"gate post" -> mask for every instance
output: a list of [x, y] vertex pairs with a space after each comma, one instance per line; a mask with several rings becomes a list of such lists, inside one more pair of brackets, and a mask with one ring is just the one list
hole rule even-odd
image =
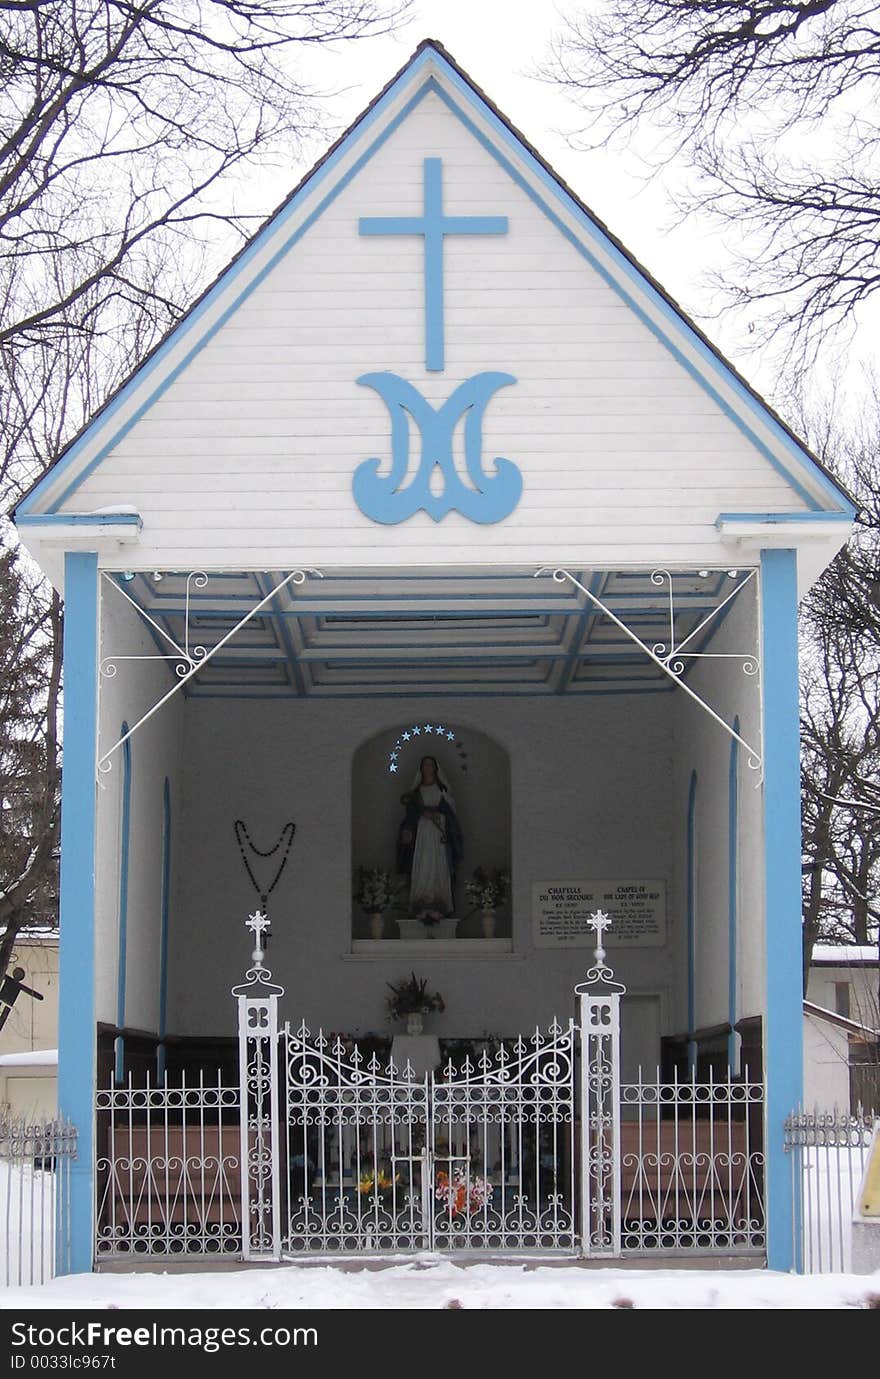
[[280, 1173], [278, 1120], [278, 1000], [284, 989], [272, 982], [272, 973], [263, 963], [262, 935], [269, 927], [268, 917], [258, 909], [244, 924], [255, 935], [255, 946], [245, 982], [231, 989], [237, 999], [239, 1060], [241, 1219], [243, 1259], [280, 1259]]
[[580, 1172], [581, 1190], [581, 1248], [583, 1256], [620, 1256], [621, 1246], [620, 1135], [620, 999], [626, 988], [614, 979], [613, 971], [606, 963], [602, 937], [612, 920], [600, 909], [591, 916], [591, 926], [597, 936], [594, 960], [583, 981], [574, 988], [578, 998], [581, 1051], [580, 1088], [581, 1118]]

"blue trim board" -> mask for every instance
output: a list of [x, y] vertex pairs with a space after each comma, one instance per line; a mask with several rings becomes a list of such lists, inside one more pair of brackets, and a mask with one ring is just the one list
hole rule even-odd
[[[78, 1132], [77, 1155], [71, 1165], [69, 1210], [70, 1222], [70, 1272], [86, 1272], [92, 1268], [93, 1219], [94, 1101], [96, 1073], [95, 967], [95, 873], [98, 617], [98, 570], [96, 553], [67, 553], [65, 559], [64, 663], [65, 667], [64, 724], [64, 769], [62, 779], [60, 917], [59, 1050], [58, 1087], [59, 1113], [73, 1122]], [[59, 1272], [65, 1272], [68, 1263], [64, 1249], [58, 1249]]]
[[694, 1075], [696, 1068], [697, 1046], [692, 1036], [696, 1028], [696, 927], [697, 881], [696, 868], [697, 860], [696, 815], [698, 779], [696, 771], [691, 772], [688, 794], [686, 842], [686, 908], [687, 930], [687, 1015], [689, 1072]]
[[[737, 1066], [737, 1038], [734, 1027], [737, 1019], [737, 966], [738, 878], [738, 833], [739, 829], [738, 810], [738, 787], [739, 743], [732, 739], [729, 754], [728, 789], [728, 1022], [731, 1028], [728, 1038], [728, 1066], [732, 1069]], [[740, 733], [740, 721], [737, 715], [732, 725], [734, 732]]]
[[[126, 1002], [128, 889], [131, 819], [131, 785], [132, 769], [131, 740], [123, 744], [120, 835], [120, 856], [118, 902], [117, 1002], [116, 1024], [119, 1031], [125, 1028]], [[117, 1082], [122, 1082], [124, 1074], [124, 1038], [121, 1033], [115, 1040], [115, 1077]], [[128, 722], [122, 721], [119, 737], [124, 737], [129, 731]]]
[[[421, 50], [183, 319], [81, 434], [58, 463], [20, 503], [20, 513], [30, 514], [52, 485], [74, 465], [97, 433], [110, 431], [108, 442], [51, 505], [55, 512], [154, 402], [303, 234], [313, 226], [326, 209], [429, 92], [438, 97], [665, 346], [812, 509], [820, 507], [797, 477], [768, 449], [740, 414], [724, 402], [709, 377], [722, 380], [731, 388], [744, 412], [771, 430], [796, 470], [812, 479], [834, 511], [847, 511], [849, 504], [839, 489], [693, 327], [491, 108], [436, 48], [427, 46]], [[329, 181], [355, 141], [359, 141], [385, 117], [389, 108], [409, 87], [417, 88], [294, 231], [285, 236], [283, 230], [307, 198]], [[166, 362], [170, 352], [201, 329], [201, 334], [178, 364], [154, 387], [128, 420], [114, 428], [114, 421], [135, 392]], [[253, 267], [254, 260], [271, 239], [281, 239], [277, 249], [211, 325], [202, 329], [204, 319], [234, 282]], [[491, 140], [430, 73], [437, 68], [469, 109], [492, 130]], [[493, 141], [506, 147], [550, 196], [547, 202]], [[646, 296], [665, 324], [663, 330], [645, 311], [629, 289]], [[700, 359], [700, 368], [691, 363], [672, 340], [685, 339]], [[577, 222], [579, 234], [570, 229], [549, 203], [555, 203]], [[611, 274], [589, 246], [593, 245], [615, 264]]]
[[47, 513], [48, 514], [21, 515], [16, 518], [16, 526], [28, 529], [36, 529], [44, 526], [66, 528], [114, 526], [132, 526], [141, 529], [144, 521], [138, 513], [86, 514], [69, 514]]
[[171, 792], [169, 779], [165, 776], [163, 788], [162, 829], [162, 867], [160, 913], [159, 968], [157, 1075], [159, 1082], [165, 1080], [166, 1052], [165, 1039], [167, 1022], [168, 937], [171, 881]]
[[800, 1104], [803, 1092], [802, 941], [801, 850], [797, 617], [797, 559], [795, 549], [776, 549], [761, 552], [762, 668], [763, 695], [766, 1024], [764, 1043], [766, 1095], [765, 1120], [767, 1243], [768, 1268], [789, 1270], [794, 1267], [791, 1167], [783, 1147], [784, 1118]]
[[741, 523], [746, 524], [762, 523], [769, 525], [800, 523], [839, 523], [848, 524], [852, 522], [854, 514], [843, 511], [832, 512], [811, 510], [802, 512], [725, 513], [719, 513], [714, 526], [719, 527], [722, 523], [731, 524]]

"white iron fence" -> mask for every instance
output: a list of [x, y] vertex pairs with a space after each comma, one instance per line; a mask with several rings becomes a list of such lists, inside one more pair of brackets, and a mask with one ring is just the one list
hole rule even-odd
[[41, 1285], [66, 1267], [69, 1259], [70, 1228], [69, 1213], [70, 1164], [76, 1153], [76, 1131], [68, 1122], [61, 1120], [38, 1121], [6, 1116], [0, 1119], [0, 1210], [3, 1227], [0, 1237], [0, 1283], [4, 1286]]
[[763, 1197], [763, 1084], [746, 1078], [714, 1077], [666, 1082], [642, 1076], [635, 1082], [621, 1084], [620, 1162], [621, 1166], [621, 1243], [623, 1252], [669, 1250], [680, 1252], [702, 1251], [734, 1255], [763, 1254], [766, 1242]]
[[829, 1111], [797, 1111], [788, 1117], [785, 1127], [785, 1146], [790, 1158], [796, 1257], [802, 1270], [808, 1273], [847, 1272], [851, 1266], [851, 1231], [853, 1210], [866, 1163], [877, 1113], [859, 1107], [854, 1115], [835, 1108]]
[[110, 1087], [96, 1094], [96, 1189], [97, 1211], [95, 1251], [97, 1257], [242, 1255], [239, 1089], [201, 1079], [194, 1085], [157, 1085]]

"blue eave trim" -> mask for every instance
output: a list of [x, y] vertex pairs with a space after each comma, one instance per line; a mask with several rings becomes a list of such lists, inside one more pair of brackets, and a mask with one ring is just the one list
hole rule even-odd
[[[840, 511], [843, 495], [771, 413], [700, 336], [695, 329], [474, 90], [437, 49], [429, 46], [421, 51], [288, 201], [132, 378], [19, 507], [22, 514], [30, 513], [50, 486], [73, 465], [98, 432], [105, 430], [133, 393], [164, 362], [170, 350], [192, 333], [237, 277], [250, 268], [255, 257], [299, 209], [303, 200], [328, 181], [353, 144], [378, 123], [407, 87], [418, 86], [417, 90], [298, 228], [281, 243], [266, 264], [147, 399], [52, 504], [53, 511], [67, 499], [152, 404], [303, 233], [307, 230], [428, 92], [434, 92], [634, 312], [812, 510], [821, 505], [717, 391], [709, 378], [723, 380], [733, 391], [746, 413], [770, 428], [789, 460], [823, 492], [834, 509]], [[500, 144], [505, 145], [576, 222], [582, 232], [610, 258], [617, 273], [611, 274], [579, 236], [572, 231], [520, 172], [426, 70], [434, 65], [467, 106], [484, 120]], [[651, 318], [626, 285], [647, 297], [673, 335]], [[701, 368], [695, 367], [674, 342], [673, 336], [684, 337], [700, 359]]]
[[15, 526], [22, 528], [38, 528], [43, 526], [69, 528], [112, 526], [119, 527], [136, 527], [139, 531], [143, 525], [143, 520], [139, 514], [69, 514], [47, 513], [46, 514], [16, 515]]
[[858, 513], [855, 505], [849, 504], [847, 511], [840, 508], [836, 511], [823, 510], [819, 511], [749, 513], [720, 513], [715, 523], [716, 529], [723, 524], [746, 524], [783, 525], [795, 523], [833, 523], [850, 524]]
[[[58, 1079], [59, 1113], [74, 1122], [78, 1135], [77, 1156], [70, 1168], [70, 1272], [91, 1271], [94, 1224], [92, 1186], [94, 1151], [94, 1101], [96, 1064], [95, 981], [95, 869], [98, 625], [98, 574], [96, 553], [76, 552], [65, 556], [64, 664], [65, 668], [64, 733], [64, 768], [62, 782], [60, 911], [59, 1056]], [[67, 1252], [58, 1250], [59, 1272], [66, 1272]]]

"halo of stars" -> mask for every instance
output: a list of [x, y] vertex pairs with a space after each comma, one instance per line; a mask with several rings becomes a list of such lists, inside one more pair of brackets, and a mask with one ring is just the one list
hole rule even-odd
[[423, 736], [436, 735], [445, 741], [454, 742], [456, 738], [454, 731], [441, 724], [433, 724], [426, 723], [412, 725], [401, 732], [389, 754], [388, 772], [392, 774], [397, 773], [399, 768], [399, 759], [402, 751], [408, 743]]

